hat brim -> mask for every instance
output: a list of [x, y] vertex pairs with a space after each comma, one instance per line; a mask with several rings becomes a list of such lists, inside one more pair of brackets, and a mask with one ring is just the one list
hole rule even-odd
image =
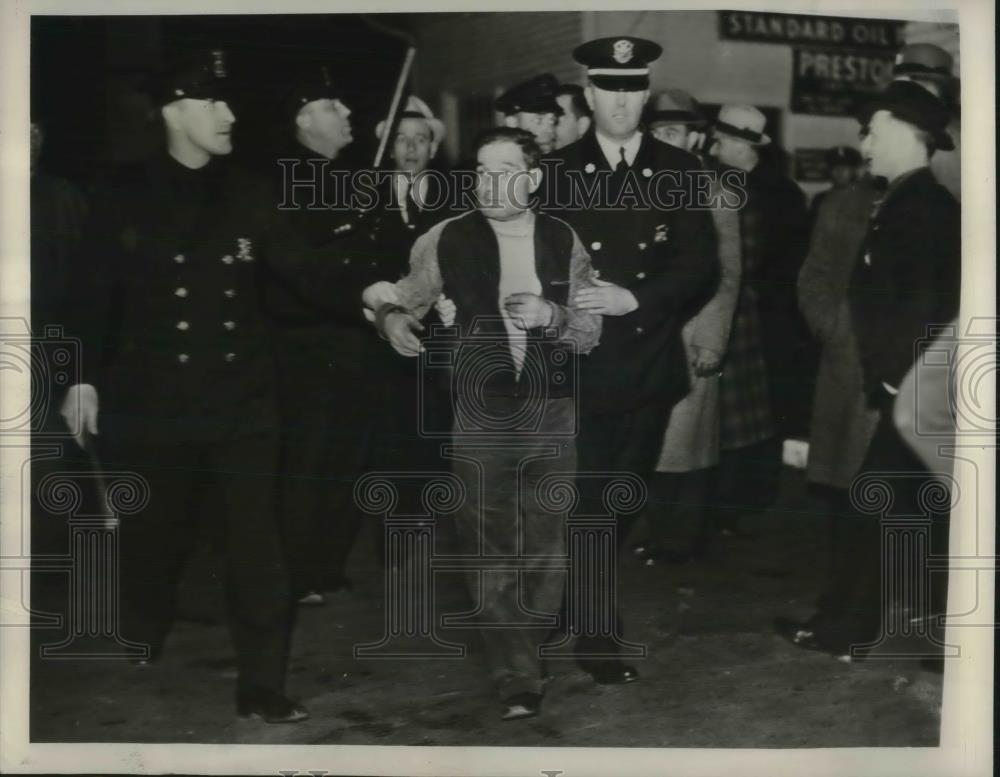
[[697, 126], [705, 124], [705, 119], [687, 111], [662, 110], [652, 111], [648, 114], [647, 124], [651, 125], [656, 124], [673, 124], [691, 126]]
[[712, 124], [713, 135], [729, 137], [746, 142], [752, 145], [761, 146], [765, 146], [771, 144], [771, 137], [765, 133], [756, 134], [748, 130], [745, 135], [722, 128], [717, 124]]
[[873, 115], [880, 110], [888, 111], [892, 116], [921, 130], [930, 134], [934, 141], [936, 149], [944, 151], [955, 150], [954, 140], [944, 127], [929, 126], [922, 115], [916, 113], [909, 104], [882, 96], [872, 98], [862, 104], [857, 114], [858, 121], [864, 126], [869, 124]]
[[[445, 127], [442, 121], [436, 118], [419, 117], [424, 121], [427, 122], [431, 130], [433, 143], [438, 143], [443, 140], [446, 134]], [[375, 127], [375, 133], [376, 139], [381, 140], [383, 134], [385, 130], [386, 120], [382, 119]], [[407, 117], [411, 119], [417, 117]]]
[[593, 86], [606, 91], [614, 91], [637, 92], [646, 91], [649, 87], [650, 83], [648, 75], [632, 76], [598, 75], [592, 75], [588, 77]]

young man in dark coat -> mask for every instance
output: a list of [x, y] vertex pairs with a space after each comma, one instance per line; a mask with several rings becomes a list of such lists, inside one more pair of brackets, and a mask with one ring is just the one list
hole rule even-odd
[[[848, 297], [861, 359], [863, 384], [870, 406], [879, 412], [879, 421], [859, 476], [880, 473], [892, 490], [892, 514], [914, 515], [926, 512], [918, 496], [928, 476], [924, 467], [902, 441], [892, 419], [893, 401], [933, 325], [945, 326], [957, 315], [960, 289], [961, 231], [960, 208], [952, 195], [935, 179], [928, 166], [932, 153], [954, 148], [946, 129], [949, 118], [947, 107], [930, 92], [911, 82], [897, 81], [865, 106], [859, 117], [863, 128], [862, 152], [873, 175], [885, 178], [890, 185], [876, 206], [850, 282]], [[845, 657], [861, 656], [877, 642], [883, 621], [883, 600], [881, 519], [870, 515], [858, 515], [841, 520], [834, 550], [837, 562], [816, 614], [805, 624], [779, 618], [777, 630], [796, 645]], [[938, 519], [931, 541], [934, 552], [941, 552], [945, 522]], [[933, 593], [935, 612], [944, 605], [945, 587], [940, 585]]]
[[[594, 287], [583, 290], [572, 302], [578, 309], [603, 316], [602, 345], [581, 363], [581, 427], [578, 443], [580, 472], [598, 473], [629, 472], [647, 479], [656, 464], [671, 407], [689, 392], [687, 360], [681, 337], [683, 323], [712, 295], [719, 275], [714, 226], [708, 209], [695, 210], [692, 200], [694, 174], [702, 169], [695, 156], [660, 142], [639, 129], [642, 110], [649, 97], [649, 64], [661, 55], [661, 46], [640, 38], [624, 36], [591, 41], [578, 47], [572, 55], [587, 71], [586, 99], [593, 112], [593, 127], [582, 138], [551, 155], [544, 164], [549, 184], [542, 207], [566, 220], [580, 236], [599, 276]], [[638, 671], [620, 659], [621, 623], [613, 635], [581, 635], [577, 652], [602, 657], [582, 659], [580, 663], [601, 684], [635, 681]], [[584, 493], [591, 514], [606, 514], [599, 493]], [[619, 524], [618, 543], [621, 548], [635, 518], [631, 517]]]

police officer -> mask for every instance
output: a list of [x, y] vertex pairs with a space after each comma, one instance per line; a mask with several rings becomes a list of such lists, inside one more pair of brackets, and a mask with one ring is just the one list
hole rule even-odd
[[556, 142], [556, 124], [564, 112], [556, 98], [559, 84], [553, 75], [545, 73], [513, 86], [496, 99], [495, 104], [496, 110], [504, 115], [504, 126], [525, 129], [533, 133], [542, 151], [546, 154], [552, 151]]
[[80, 445], [99, 445], [104, 465], [137, 471], [149, 483], [149, 504], [121, 521], [122, 637], [150, 646], [146, 665], [159, 658], [173, 621], [179, 575], [197, 535], [193, 522], [200, 500], [211, 497], [221, 505], [216, 516], [225, 539], [228, 616], [238, 664], [237, 713], [276, 722], [295, 722], [308, 717], [305, 709], [284, 696], [292, 608], [273, 504], [277, 452], [274, 368], [266, 321], [258, 297], [261, 265], [265, 262], [297, 279], [320, 300], [332, 296], [341, 264], [327, 251], [321, 264], [274, 226], [269, 188], [228, 163], [235, 117], [227, 101], [229, 89], [223, 50], [199, 50], [177, 58], [158, 81], [156, 96], [165, 130], [165, 150], [150, 162], [111, 181], [96, 198], [76, 289], [72, 331], [82, 339], [81, 383], [68, 390], [62, 411], [71, 429], [81, 428]]
[[[659, 453], [670, 408], [689, 391], [687, 364], [681, 337], [682, 324], [712, 292], [718, 276], [715, 233], [709, 212], [692, 210], [684, 192], [700, 163], [692, 154], [657, 141], [639, 128], [642, 110], [649, 96], [649, 64], [663, 52], [658, 44], [639, 38], [625, 36], [592, 40], [573, 51], [574, 59], [587, 68], [586, 100], [593, 113], [593, 128], [579, 140], [550, 156], [544, 172], [550, 183], [545, 206], [567, 220], [579, 235], [599, 276], [596, 288], [583, 290], [573, 302], [580, 309], [604, 315], [601, 343], [584, 361], [581, 367], [579, 466], [580, 472], [633, 472], [645, 478], [651, 473]], [[620, 683], [635, 680], [639, 672], [616, 658], [580, 662], [599, 683]], [[617, 653], [614, 641], [594, 636], [578, 645], [582, 653]], [[581, 207], [584, 190], [596, 182], [601, 202]], [[587, 492], [597, 514], [602, 513], [597, 496]], [[622, 525], [618, 534], [623, 540], [631, 525]]]
[[299, 281], [270, 271], [264, 289], [265, 308], [275, 321], [281, 437], [279, 497], [281, 522], [288, 553], [293, 598], [303, 605], [323, 605], [326, 592], [352, 588], [344, 569], [361, 522], [352, 505], [352, 486], [366, 452], [362, 422], [370, 409], [363, 400], [362, 365], [367, 349], [365, 337], [368, 326], [360, 314], [360, 294], [373, 267], [361, 260], [358, 248], [358, 212], [350, 209], [347, 172], [336, 158], [353, 139], [350, 112], [325, 66], [314, 66], [295, 74], [284, 97], [282, 114], [291, 136], [275, 167], [275, 206], [299, 240], [315, 248], [336, 244], [343, 257], [342, 293], [357, 287], [345, 308], [333, 316], [301, 293]]

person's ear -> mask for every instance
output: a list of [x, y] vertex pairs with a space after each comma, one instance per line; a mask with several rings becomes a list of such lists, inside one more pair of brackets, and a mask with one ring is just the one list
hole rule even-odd
[[304, 109], [300, 109], [295, 118], [296, 127], [300, 130], [306, 130], [310, 128], [312, 124], [312, 118], [310, 112]]
[[178, 124], [180, 109], [177, 101], [164, 105], [161, 109], [161, 115], [166, 126], [172, 128], [176, 128]]
[[537, 167], [529, 170], [529, 194], [533, 194], [540, 186], [542, 178], [542, 172], [541, 168]]
[[594, 88], [592, 83], [588, 83], [584, 90], [584, 96], [590, 110], [593, 111], [595, 103], [594, 98]]
[[433, 159], [436, 155], [438, 151], [439, 145], [439, 141], [435, 139], [436, 140], [432, 140], [430, 146], [429, 159]]
[[650, 92], [647, 88], [643, 93], [642, 105], [645, 106], [650, 96]]
[[584, 135], [589, 131], [592, 122], [591, 117], [587, 116], [582, 116], [577, 118], [578, 131], [580, 135]]
[[517, 116], [511, 115], [505, 115], [504, 120], [504, 126], [511, 128], [517, 128], [519, 123]]

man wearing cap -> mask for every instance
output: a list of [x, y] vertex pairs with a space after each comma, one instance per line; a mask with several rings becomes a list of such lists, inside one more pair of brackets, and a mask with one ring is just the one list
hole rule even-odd
[[[662, 47], [645, 39], [622, 36], [589, 41], [573, 51], [574, 59], [587, 68], [586, 100], [593, 113], [593, 126], [582, 138], [550, 156], [544, 168], [550, 183], [544, 206], [571, 223], [589, 252], [598, 277], [594, 287], [581, 291], [573, 302], [580, 310], [603, 315], [603, 342], [581, 365], [579, 471], [597, 473], [631, 472], [645, 478], [653, 471], [671, 406], [689, 391], [687, 363], [680, 332], [684, 322], [710, 294], [718, 278], [715, 233], [708, 211], [691, 209], [684, 190], [700, 166], [696, 157], [655, 140], [639, 128], [642, 110], [649, 97], [649, 63], [660, 57]], [[582, 634], [577, 643], [578, 653], [597, 657], [578, 661], [600, 683], [621, 683], [636, 680], [639, 672], [619, 659], [620, 622], [613, 635]], [[588, 488], [583, 494], [590, 514], [607, 515], [601, 495]], [[619, 545], [627, 534], [631, 522], [619, 526]], [[666, 207], [669, 194], [677, 194], [673, 207]]]
[[[878, 201], [850, 281], [848, 299], [861, 357], [863, 385], [871, 407], [879, 412], [879, 421], [860, 473], [884, 476], [893, 491], [892, 515], [919, 515], [936, 512], [917, 497], [927, 480], [924, 468], [902, 441], [893, 421], [893, 403], [905, 376], [928, 337], [929, 327], [946, 325], [957, 315], [960, 289], [961, 229], [960, 209], [954, 197], [936, 181], [928, 166], [932, 154], [954, 147], [947, 131], [948, 107], [927, 90], [910, 82], [894, 81], [859, 113], [864, 138], [861, 149], [872, 173], [889, 181], [884, 197]], [[834, 547], [835, 565], [816, 613], [808, 622], [777, 621], [778, 632], [800, 647], [824, 651], [845, 658], [862, 655], [876, 643], [882, 623], [881, 542], [879, 517], [861, 515], [839, 522]], [[931, 536], [931, 553], [941, 553], [946, 536], [945, 520], [935, 520]], [[944, 585], [933, 591], [935, 613], [944, 605]]]
[[810, 206], [810, 223], [815, 224], [820, 207], [830, 193], [847, 189], [857, 180], [863, 167], [863, 160], [858, 150], [849, 146], [835, 146], [826, 151], [825, 160], [831, 187], [815, 195]]
[[275, 184], [274, 205], [301, 242], [314, 247], [335, 243], [344, 254], [343, 292], [355, 287], [355, 305], [335, 316], [317, 306], [298, 289], [298, 279], [285, 279], [272, 270], [264, 287], [265, 307], [275, 322], [282, 451], [279, 486], [280, 513], [287, 549], [293, 597], [303, 605], [323, 605], [326, 592], [350, 589], [351, 583], [344, 571], [362, 520], [353, 506], [352, 489], [365, 455], [363, 423], [373, 410], [364, 386], [366, 354], [370, 352], [366, 322], [360, 317], [356, 301], [375, 274], [359, 253], [358, 212], [326, 206], [326, 200], [347, 189], [338, 156], [353, 139], [349, 108], [344, 104], [326, 66], [314, 66], [296, 73], [282, 101], [284, 121], [293, 137], [274, 165]]
[[653, 136], [662, 142], [697, 153], [705, 138], [704, 132], [700, 131], [707, 123], [697, 103], [689, 93], [680, 89], [668, 89], [656, 96], [646, 116], [646, 125]]
[[553, 150], [556, 140], [556, 127], [558, 119], [563, 115], [563, 109], [556, 100], [558, 82], [552, 74], [545, 73], [513, 86], [497, 98], [495, 102], [496, 110], [504, 116], [504, 126], [528, 130], [534, 135], [543, 153], [547, 154]]
[[723, 454], [718, 472], [719, 482], [713, 492], [722, 528], [737, 531], [736, 517], [739, 510], [767, 508], [776, 499], [781, 463], [781, 440], [806, 434], [811, 388], [812, 341], [797, 306], [795, 283], [808, 246], [808, 217], [803, 192], [777, 165], [764, 161], [764, 149], [772, 141], [765, 131], [766, 117], [751, 105], [723, 105], [713, 126], [713, 142], [709, 150], [721, 164], [746, 173], [746, 202], [739, 212], [743, 262], [742, 287], [725, 368], [721, 381], [721, 433]]
[[123, 173], [97, 195], [75, 282], [71, 332], [81, 338], [81, 383], [69, 388], [61, 411], [70, 429], [80, 429], [78, 444], [99, 454], [106, 467], [138, 472], [148, 485], [148, 499], [121, 520], [122, 637], [148, 647], [142, 666], [156, 662], [172, 629], [179, 576], [198, 536], [195, 518], [203, 500], [221, 504], [215, 515], [225, 539], [228, 619], [237, 659], [237, 713], [274, 722], [297, 722], [308, 714], [284, 695], [292, 610], [286, 570], [274, 510], [274, 479], [278, 454], [273, 360], [267, 321], [258, 299], [261, 263], [266, 262], [315, 292], [317, 305], [336, 294], [341, 264], [330, 251], [313, 256], [273, 226], [274, 206], [266, 187], [227, 162], [235, 117], [228, 104], [229, 87], [224, 51], [215, 49], [182, 56], [158, 79], [155, 97], [165, 129], [165, 151], [143, 167]]
[[556, 101], [563, 112], [558, 118], [555, 129], [555, 149], [560, 149], [576, 141], [588, 131], [592, 122], [592, 113], [586, 101], [583, 88], [576, 84], [562, 84], [556, 90]]

